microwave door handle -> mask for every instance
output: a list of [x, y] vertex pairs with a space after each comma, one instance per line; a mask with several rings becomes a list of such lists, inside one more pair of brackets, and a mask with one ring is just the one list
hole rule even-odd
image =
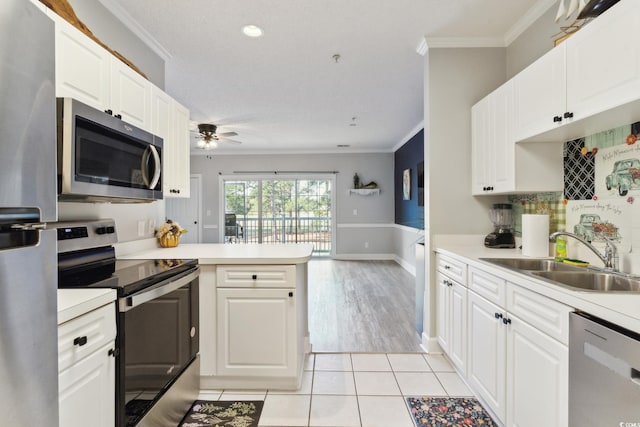
[[[143, 172], [143, 180], [145, 184], [149, 189], [153, 189], [157, 184], [159, 180], [160, 176], [161, 165], [160, 158], [159, 154], [157, 150], [154, 145], [149, 145], [145, 151], [142, 158], [142, 164], [141, 168]], [[149, 181], [148, 172], [148, 167], [149, 153], [153, 156], [154, 164], [155, 165], [153, 177]]]

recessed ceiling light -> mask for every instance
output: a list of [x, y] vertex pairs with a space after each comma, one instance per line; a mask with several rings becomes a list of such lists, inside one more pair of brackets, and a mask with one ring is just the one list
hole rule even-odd
[[243, 33], [247, 36], [256, 38], [257, 37], [261, 37], [263, 34], [263, 30], [259, 27], [255, 25], [247, 25], [242, 28]]
[[340, 148], [347, 148], [351, 146], [348, 144], [338, 144], [337, 147]]

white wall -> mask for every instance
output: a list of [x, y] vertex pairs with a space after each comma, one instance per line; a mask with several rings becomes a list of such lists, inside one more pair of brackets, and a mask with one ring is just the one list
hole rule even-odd
[[487, 214], [490, 204], [507, 199], [499, 197], [471, 197], [471, 107], [477, 102], [505, 81], [505, 48], [476, 48], [471, 49], [430, 49], [425, 58], [425, 245], [427, 251], [425, 258], [426, 284], [424, 298], [425, 311], [422, 341], [423, 347], [429, 351], [439, 351], [435, 336], [435, 282], [434, 256], [431, 245], [431, 237], [436, 234], [486, 234], [493, 228]]
[[[302, 172], [337, 171], [336, 180], [336, 212], [337, 230], [336, 255], [344, 257], [359, 256], [365, 253], [374, 258], [382, 254], [393, 254], [394, 246], [394, 206], [393, 153], [333, 154], [245, 155], [216, 155], [214, 151], [209, 155], [191, 155], [191, 172], [201, 174], [203, 178], [203, 242], [219, 242], [219, 180], [221, 175], [227, 176], [239, 171], [291, 171]], [[381, 189], [380, 195], [367, 196], [349, 195], [348, 190], [353, 187], [353, 176], [357, 172], [364, 184], [374, 180]], [[364, 248], [366, 241], [369, 248]]]

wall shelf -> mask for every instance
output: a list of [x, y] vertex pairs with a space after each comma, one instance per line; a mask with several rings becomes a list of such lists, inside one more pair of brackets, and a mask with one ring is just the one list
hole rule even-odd
[[349, 189], [349, 195], [355, 194], [360, 195], [367, 196], [374, 195], [379, 195], [380, 193], [380, 188], [369, 189], [365, 189], [364, 188], [360, 189]]

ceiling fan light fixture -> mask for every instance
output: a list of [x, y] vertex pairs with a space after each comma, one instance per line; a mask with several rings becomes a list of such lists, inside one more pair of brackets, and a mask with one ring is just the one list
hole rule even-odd
[[219, 145], [217, 141], [212, 139], [206, 142], [205, 143], [204, 149], [207, 150], [209, 150], [216, 149]]
[[251, 25], [245, 25], [242, 29], [243, 32], [246, 36], [254, 38], [260, 37], [264, 34], [263, 30], [259, 27], [255, 25], [249, 24]]

